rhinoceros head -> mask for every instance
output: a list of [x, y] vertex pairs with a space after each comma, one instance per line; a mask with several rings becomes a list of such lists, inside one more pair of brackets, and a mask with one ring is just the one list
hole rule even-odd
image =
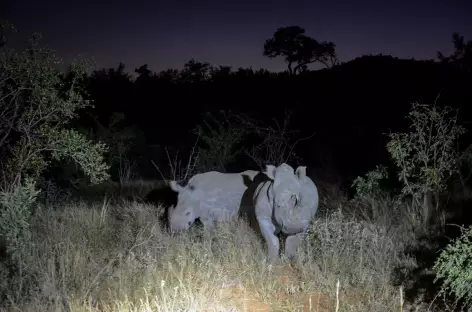
[[273, 180], [272, 191], [273, 191], [274, 201], [275, 208], [287, 211], [294, 208], [300, 200], [300, 194], [301, 190], [300, 185], [300, 181], [298, 177], [298, 169], [296, 174], [294, 173], [294, 169], [287, 164], [284, 163], [277, 167], [270, 165], [266, 165], [266, 174], [269, 178]]
[[178, 198], [177, 203], [175, 207], [169, 211], [169, 227], [171, 232], [180, 232], [188, 229], [195, 221], [198, 217], [197, 213], [199, 206], [200, 200], [199, 202], [198, 197], [194, 188], [192, 185], [188, 185], [185, 187], [180, 186], [176, 181], [171, 181], [170, 186], [174, 191], [178, 193]]

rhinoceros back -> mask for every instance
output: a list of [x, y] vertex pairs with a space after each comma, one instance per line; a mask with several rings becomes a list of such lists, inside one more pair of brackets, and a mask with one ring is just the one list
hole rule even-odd
[[201, 219], [210, 219], [216, 221], [226, 221], [237, 217], [243, 195], [254, 177], [259, 172], [250, 170], [240, 173], [224, 173], [213, 171], [197, 175], [191, 178], [189, 182], [201, 196], [200, 201], [201, 201], [199, 214]]

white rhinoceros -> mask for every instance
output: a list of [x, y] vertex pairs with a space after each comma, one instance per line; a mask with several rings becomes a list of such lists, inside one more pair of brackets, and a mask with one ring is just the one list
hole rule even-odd
[[[170, 209], [168, 215], [170, 231], [174, 233], [188, 229], [198, 217], [205, 228], [209, 228], [213, 226], [215, 222], [227, 221], [238, 217], [238, 213], [240, 209], [243, 195], [259, 171], [248, 170], [240, 173], [224, 173], [212, 171], [195, 175], [190, 179], [185, 187], [181, 186], [175, 181], [170, 181], [170, 186], [178, 195], [177, 205], [172, 209]], [[252, 201], [247, 204], [252, 205]]]
[[290, 166], [284, 163], [277, 167], [267, 164], [265, 173], [269, 179], [259, 184], [256, 189], [254, 195], [255, 215], [261, 233], [267, 243], [268, 251], [268, 259], [269, 263], [273, 263], [278, 259], [280, 247], [280, 243], [277, 235], [282, 232], [287, 236], [285, 246], [285, 254], [289, 259], [293, 259], [296, 255], [299, 244], [317, 210], [319, 202], [319, 197], [317, 188], [311, 179], [306, 176], [306, 166], [299, 166], [296, 171]]

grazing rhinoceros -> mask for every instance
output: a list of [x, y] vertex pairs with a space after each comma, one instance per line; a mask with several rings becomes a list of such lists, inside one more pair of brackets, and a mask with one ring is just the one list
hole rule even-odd
[[[170, 181], [170, 187], [179, 194], [177, 204], [174, 208], [169, 210], [169, 228], [171, 232], [179, 232], [188, 229], [198, 217], [205, 228], [209, 228], [213, 226], [215, 222], [226, 221], [237, 218], [243, 195], [248, 187], [252, 183], [253, 179], [259, 172], [251, 170], [238, 173], [223, 173], [214, 171], [198, 174], [194, 176], [190, 179], [185, 187], [180, 186], [176, 181]], [[252, 205], [252, 201], [247, 204]]]
[[299, 166], [296, 171], [290, 166], [284, 163], [277, 167], [267, 164], [265, 173], [269, 179], [259, 184], [256, 189], [254, 194], [255, 216], [262, 235], [267, 243], [268, 251], [268, 259], [269, 263], [273, 263], [277, 260], [279, 255], [280, 243], [277, 235], [280, 233], [287, 235], [285, 246], [285, 254], [287, 258], [292, 259], [296, 256], [297, 250], [303, 236], [306, 232], [310, 221], [317, 211], [319, 200], [317, 188], [311, 179], [306, 176], [306, 166]]

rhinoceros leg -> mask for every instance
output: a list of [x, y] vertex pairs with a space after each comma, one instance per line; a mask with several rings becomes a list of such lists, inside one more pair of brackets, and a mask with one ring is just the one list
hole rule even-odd
[[261, 232], [267, 244], [268, 252], [268, 260], [269, 264], [273, 264], [277, 260], [279, 255], [280, 243], [278, 238], [275, 234], [275, 227], [273, 223], [269, 220], [262, 218], [257, 218]]
[[302, 242], [303, 233], [299, 233], [297, 234], [288, 236], [286, 239], [285, 246], [285, 257], [291, 260], [296, 258], [297, 253], [298, 245], [299, 247], [301, 240]]

